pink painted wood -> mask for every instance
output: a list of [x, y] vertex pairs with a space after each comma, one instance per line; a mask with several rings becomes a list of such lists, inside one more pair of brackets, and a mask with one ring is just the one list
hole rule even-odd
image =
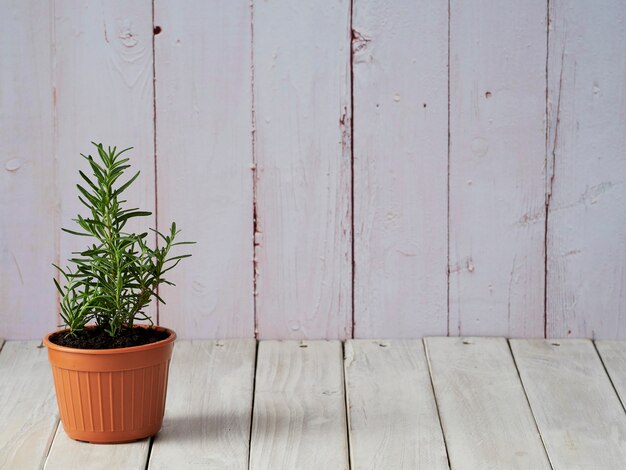
[[[439, 335], [574, 336], [625, 339], [626, 194], [625, 83], [626, 57], [621, 46], [626, 39], [624, 0], [610, 0], [601, 8], [556, 0], [549, 3], [552, 23], [548, 32], [546, 0], [515, 2], [447, 2], [347, 0], [301, 2], [248, 0], [174, 3], [162, 0], [18, 2], [7, 0], [0, 5], [0, 287], [0, 335], [10, 339], [37, 338], [55, 327], [57, 309], [51, 264], [84, 247], [84, 241], [60, 233], [82, 209], [75, 190], [79, 168], [87, 168], [78, 153], [93, 152], [89, 140], [134, 148], [132, 165], [143, 172], [128, 203], [157, 212], [159, 229], [176, 220], [184, 237], [200, 242], [190, 249], [194, 256], [173, 273], [176, 289], [162, 289], [168, 304], [161, 309], [161, 322], [176, 328], [181, 337], [254, 336], [255, 330], [261, 338], [328, 338]], [[143, 221], [142, 228], [158, 224], [154, 217]]]
[[626, 120], [626, 54], [623, 46], [626, 42], [626, 3], [621, 0], [608, 1], [600, 9], [586, 2], [550, 1], [550, 20], [548, 75], [549, 79], [549, 124], [548, 161], [550, 165], [548, 231], [547, 332], [550, 337], [588, 337], [626, 340], [626, 135], [624, 131]]
[[545, 153], [545, 134], [546, 2], [542, 0], [515, 3], [488, 1], [477, 4], [455, 0], [450, 3], [450, 238], [450, 315], [449, 334], [473, 335], [543, 336], [544, 324]]
[[[90, 140], [123, 149], [127, 147], [134, 147], [130, 154], [132, 169], [142, 171], [139, 180], [125, 193], [128, 207], [138, 207], [148, 211], [155, 211], [152, 53], [152, 5], [150, 0], [112, 1], [100, 4], [84, 0], [79, 1], [59, 0], [55, 4], [54, 24], [55, 58], [54, 76], [56, 93], [56, 146], [61, 215], [61, 226], [69, 228], [77, 227], [72, 220], [79, 213], [85, 215], [88, 210], [79, 201], [75, 185], [82, 181], [77, 173], [80, 168], [89, 173], [89, 167], [79, 153], [96, 155], [96, 150]], [[60, 261], [62, 265], [75, 251], [86, 249], [84, 238], [62, 233], [60, 241]], [[155, 225], [155, 215], [128, 223], [128, 230], [144, 230]], [[154, 304], [147, 312], [154, 315], [156, 311]]]
[[0, 256], [0, 336], [12, 339], [40, 338], [56, 326], [56, 293], [52, 281], [55, 271], [51, 264], [56, 261], [57, 190], [53, 141], [52, 51], [49, 45], [51, 30], [50, 18], [52, 14], [49, 2], [15, 0], [2, 2], [0, 9]]
[[353, 22], [354, 124], [355, 297], [354, 301], [355, 337], [419, 337], [423, 335], [446, 333], [447, 325], [447, 147], [448, 93], [447, 86], [448, 10], [446, 2], [386, 2], [359, 0], [354, 2]]
[[254, 37], [253, 41], [257, 179], [256, 207], [257, 309], [258, 334], [262, 338], [344, 338], [351, 336], [351, 296], [352, 284], [350, 183], [351, 179], [350, 122], [350, 4], [348, 0], [293, 3], [287, 0], [254, 3]]
[[197, 245], [181, 247], [193, 255], [171, 272], [177, 287], [161, 289], [168, 305], [160, 306], [160, 323], [173, 327], [180, 335], [189, 338], [228, 337], [250, 337], [254, 335], [253, 279], [253, 226], [251, 102], [251, 11], [248, 1], [186, 2], [182, 4], [157, 0], [155, 4], [155, 25], [163, 31], [155, 36], [158, 187], [159, 230], [166, 230], [173, 220], [182, 229], [181, 240], [195, 240]]

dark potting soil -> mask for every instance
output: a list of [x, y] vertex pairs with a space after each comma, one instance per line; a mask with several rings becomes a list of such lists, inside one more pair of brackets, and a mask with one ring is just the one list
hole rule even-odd
[[169, 337], [168, 332], [151, 328], [136, 327], [122, 329], [115, 337], [111, 337], [103, 328], [89, 328], [71, 335], [66, 332], [58, 332], [51, 335], [49, 339], [54, 344], [65, 347], [81, 349], [113, 349], [143, 345], [152, 343], [163, 340]]

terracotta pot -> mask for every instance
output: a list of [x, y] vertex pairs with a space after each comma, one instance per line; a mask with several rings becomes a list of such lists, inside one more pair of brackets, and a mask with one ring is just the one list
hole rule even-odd
[[157, 434], [162, 425], [165, 405], [169, 366], [176, 336], [174, 331], [160, 327], [153, 328], [167, 332], [171, 335], [163, 340], [145, 345], [125, 348], [100, 350], [71, 348], [59, 346], [49, 341], [50, 334], [44, 339], [52, 369], [61, 420], [66, 434], [73, 439], [97, 443], [114, 443], [129, 442]]

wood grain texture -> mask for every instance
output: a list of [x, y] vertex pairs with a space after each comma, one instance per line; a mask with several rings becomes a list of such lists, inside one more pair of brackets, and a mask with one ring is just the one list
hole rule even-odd
[[341, 342], [335, 341], [284, 341], [261, 341], [258, 350], [250, 457], [250, 470], [281, 469], [334, 469], [349, 469]]
[[524, 387], [553, 468], [558, 469], [621, 469], [626, 461], [626, 415], [591, 342], [586, 340], [511, 340], [511, 346]]
[[3, 0], [0, 4], [0, 219], [0, 334], [11, 339], [31, 339], [41, 337], [56, 327], [56, 291], [53, 285], [54, 269], [51, 265], [56, 259], [55, 233], [57, 223], [55, 162], [53, 152], [52, 71], [52, 52], [50, 46], [52, 12], [49, 2]]
[[549, 136], [548, 147], [550, 170], [548, 229], [547, 332], [550, 337], [586, 337], [610, 339], [626, 339], [626, 196], [626, 135], [623, 130], [626, 119], [626, 53], [623, 45], [626, 41], [626, 3], [622, 0], [606, 1], [600, 9], [589, 3], [557, 0], [549, 2], [551, 23], [548, 62]]
[[198, 241], [197, 245], [184, 247], [192, 256], [170, 274], [177, 287], [161, 289], [167, 304], [160, 307], [160, 322], [176, 329], [183, 338], [253, 337], [254, 333], [253, 226], [251, 103], [251, 8], [248, 0], [203, 2], [199, 0], [181, 3], [157, 0], [155, 4], [155, 24], [163, 30], [155, 38], [157, 159], [158, 167], [158, 227], [164, 231], [174, 220], [182, 230], [181, 239]]
[[350, 68], [350, 0], [293, 3], [287, 0], [254, 2], [254, 36], [253, 40], [256, 174], [257, 313], [258, 333], [260, 338], [312, 338], [343, 339], [351, 336], [351, 300], [352, 284], [351, 231]]
[[207, 341], [180, 341], [176, 343], [171, 366], [165, 419], [163, 428], [155, 438], [148, 469], [197, 468], [223, 470], [247, 469], [248, 465], [256, 344], [253, 339], [245, 340]]
[[4, 345], [0, 354], [0, 427], [0, 468], [13, 469], [28, 469], [41, 467], [51, 443], [59, 420], [51, 371], [48, 362], [46, 349], [40, 346], [40, 340], [30, 342], [9, 342]]
[[601, 357], [603, 363], [608, 373], [614, 387], [625, 409], [626, 409], [626, 342], [622, 341], [615, 341], [604, 340], [600, 341], [596, 341], [595, 345]]
[[[155, 207], [152, 51], [152, 2], [148, 0], [93, 2], [86, 0], [54, 0], [54, 36], [55, 64], [54, 73], [56, 105], [56, 153], [58, 161], [58, 185], [60, 193], [61, 225], [75, 230], [76, 224], [71, 221], [78, 213], [85, 215], [89, 210], [79, 202], [75, 185], [82, 181], [78, 173], [79, 168], [89, 173], [89, 166], [79, 153], [96, 155], [97, 151], [90, 141], [100, 142], [107, 146], [117, 146], [119, 150], [129, 147], [134, 147], [130, 154], [132, 170], [141, 171], [141, 176], [125, 194], [129, 206], [153, 212]], [[60, 264], [64, 265], [72, 251], [84, 250], [88, 243], [87, 239], [63, 233], [60, 242]], [[145, 231], [155, 226], [155, 216], [130, 221], [125, 229]], [[153, 304], [147, 311], [153, 315], [157, 312]]]
[[430, 334], [447, 334], [447, 162], [448, 92], [447, 88], [448, 36], [448, 3], [425, 1], [407, 2], [355, 0], [353, 13], [354, 139], [355, 326], [354, 337], [419, 337]]
[[422, 340], [350, 340], [345, 345], [345, 373], [351, 461], [351, 469], [448, 469], [447, 455], [435, 402]]
[[128, 470], [145, 470], [150, 446], [150, 438], [131, 443], [119, 444], [93, 444], [74, 440], [68, 437], [63, 429], [62, 423], [59, 425], [44, 466], [44, 470], [83, 470], [87, 468], [91, 470], [121, 469]]
[[542, 0], [515, 3], [487, 0], [476, 3], [453, 0], [450, 4], [450, 256], [450, 316], [449, 333], [468, 335], [543, 336], [544, 324], [545, 159], [545, 115], [546, 1]]
[[[160, 229], [176, 220], [185, 238], [200, 242], [189, 249], [193, 256], [172, 273], [177, 289], [163, 288], [162, 322], [174, 327], [182, 337], [250, 337], [254, 334], [255, 287], [258, 334], [264, 338], [417, 337], [430, 334], [477, 334], [536, 337], [547, 336], [625, 339], [626, 193], [626, 84], [626, 10], [624, 0], [607, 0], [600, 9], [586, 2], [532, 0], [513, 4], [491, 0], [464, 2], [341, 0], [311, 2], [223, 0], [176, 3], [163, 0], [55, 0], [48, 2], [1, 0], [0, 7], [0, 220], [0, 334], [13, 340], [40, 337], [57, 325], [53, 261], [65, 262], [71, 252], [85, 247], [85, 240], [60, 233], [83, 208], [77, 198], [78, 168], [87, 168], [78, 153], [93, 152], [89, 140], [135, 147], [130, 158], [142, 175], [129, 194], [129, 204], [158, 212]], [[156, 226], [156, 216], [142, 221], [142, 228]], [[442, 262], [448, 256], [449, 284]]]
[[435, 393], [452, 469], [547, 469], [551, 468], [512, 359], [507, 341], [503, 338], [469, 338], [424, 338]]

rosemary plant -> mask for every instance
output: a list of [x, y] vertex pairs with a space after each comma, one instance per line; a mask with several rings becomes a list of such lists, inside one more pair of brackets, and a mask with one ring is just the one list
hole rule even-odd
[[173, 222], [168, 233], [164, 234], [153, 229], [162, 245], [152, 249], [148, 244], [148, 232], [138, 234], [124, 232], [128, 220], [151, 215], [151, 212], [142, 211], [136, 208], [125, 209], [122, 204], [126, 202], [119, 197], [139, 177], [140, 171], [122, 184], [117, 183], [129, 167], [129, 159], [121, 156], [131, 148], [117, 152], [115, 147], [105, 150], [101, 144], [95, 144], [99, 158], [98, 162], [90, 155], [82, 155], [88, 162], [93, 173], [91, 178], [79, 170], [80, 175], [86, 184], [77, 186], [80, 193], [79, 200], [89, 209], [90, 215], [84, 218], [80, 214], [75, 220], [80, 230], [61, 229], [70, 234], [92, 238], [96, 241], [84, 251], [75, 253], [69, 262], [73, 267], [61, 268], [55, 265], [65, 281], [62, 285], [54, 278], [55, 285], [60, 294], [61, 315], [65, 326], [73, 336], [83, 330], [87, 324], [93, 323], [104, 330], [111, 336], [115, 336], [124, 328], [131, 328], [137, 320], [148, 320], [152, 325], [152, 319], [143, 311], [153, 298], [165, 303], [156, 290], [161, 283], [174, 285], [162, 276], [172, 269], [183, 259], [192, 255], [169, 256], [170, 249], [178, 245], [194, 243], [175, 241], [180, 231]]

